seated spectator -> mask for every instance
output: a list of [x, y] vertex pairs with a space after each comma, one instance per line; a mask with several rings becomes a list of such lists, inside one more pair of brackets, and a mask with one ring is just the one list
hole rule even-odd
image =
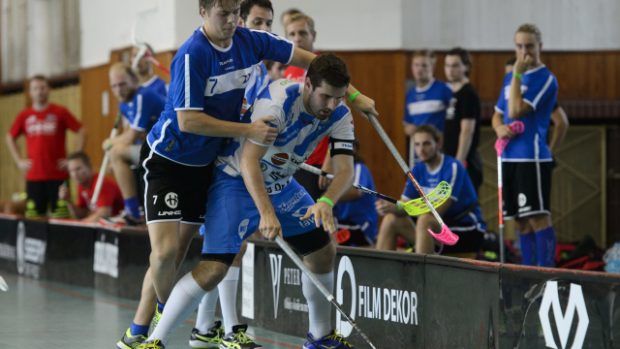
[[111, 179], [104, 178], [97, 202], [91, 206], [91, 199], [93, 195], [97, 181], [98, 175], [93, 173], [89, 157], [83, 152], [77, 152], [69, 155], [67, 165], [68, 170], [71, 180], [75, 181], [77, 185], [78, 196], [76, 204], [71, 203], [69, 199], [69, 191], [66, 183], [60, 186], [58, 194], [59, 198], [67, 202], [67, 206], [73, 217], [77, 218], [84, 222], [96, 222], [103, 218], [107, 218], [122, 211], [123, 207], [123, 199], [119, 188]]
[[[450, 183], [452, 187], [452, 196], [441, 206], [437, 210], [451, 230], [460, 237], [459, 242], [453, 246], [443, 246], [442, 253], [451, 254], [477, 253], [481, 246], [486, 227], [483, 221], [476, 193], [467, 172], [460, 162], [452, 157], [441, 153], [441, 137], [439, 131], [431, 125], [423, 125], [416, 128], [413, 135], [415, 150], [420, 161], [413, 167], [412, 172], [425, 192], [429, 192], [442, 181]], [[427, 232], [428, 228], [438, 233], [441, 228], [430, 212], [417, 217], [415, 222], [403, 211], [393, 204], [382, 200], [377, 200], [376, 205], [378, 213], [384, 217], [379, 230], [377, 249], [392, 250], [396, 249], [396, 240], [400, 236], [406, 239], [409, 243], [414, 244], [416, 253], [433, 253], [435, 249], [433, 237]], [[404, 202], [420, 196], [408, 180], [402, 198]]]
[[[375, 244], [377, 235], [378, 215], [374, 207], [375, 197], [369, 194], [363, 193], [359, 190], [353, 187], [344, 194], [334, 208], [334, 215], [338, 222], [337, 226], [336, 239], [339, 245], [356, 246], [372, 246]], [[375, 185], [371, 174], [367, 166], [359, 155], [359, 142], [355, 140], [354, 145], [355, 169], [355, 175], [354, 184], [360, 185], [370, 189], [375, 190]]]

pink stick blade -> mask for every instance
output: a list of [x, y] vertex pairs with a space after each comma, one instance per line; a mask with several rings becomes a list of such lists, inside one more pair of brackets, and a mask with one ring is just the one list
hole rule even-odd
[[459, 241], [459, 237], [450, 230], [447, 225], [443, 224], [442, 228], [440, 233], [435, 233], [431, 230], [430, 229], [428, 230], [429, 234], [435, 238], [438, 241], [446, 245], [450, 246], [454, 245]]

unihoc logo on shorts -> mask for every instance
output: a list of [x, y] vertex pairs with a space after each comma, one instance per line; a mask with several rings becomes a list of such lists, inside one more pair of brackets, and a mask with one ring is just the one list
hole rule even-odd
[[[582, 348], [589, 323], [589, 319], [581, 285], [570, 283], [570, 289], [565, 313], [562, 311], [558, 291], [558, 286], [557, 281], [548, 281], [545, 286], [544, 294], [541, 303], [539, 311], [539, 317], [543, 330], [546, 348], [568, 348], [567, 342], [575, 319], [575, 312], [578, 316], [578, 321], [575, 334], [571, 348]], [[553, 335], [549, 314], [552, 308], [556, 331], [560, 341], [559, 346]]]
[[173, 192], [170, 192], [166, 194], [164, 200], [167, 206], [172, 209], [176, 209], [178, 205], [178, 196], [177, 194]]
[[521, 193], [519, 193], [518, 198], [518, 203], [519, 207], [522, 207], [526, 205], [527, 203], [527, 198], [525, 194]]

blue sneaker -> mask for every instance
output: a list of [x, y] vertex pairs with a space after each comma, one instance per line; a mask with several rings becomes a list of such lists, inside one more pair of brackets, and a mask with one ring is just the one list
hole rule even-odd
[[314, 337], [309, 332], [307, 338], [303, 346], [303, 349], [355, 349], [355, 347], [351, 344], [343, 337], [334, 331], [331, 332], [331, 333], [321, 338], [317, 339], [312, 338]]

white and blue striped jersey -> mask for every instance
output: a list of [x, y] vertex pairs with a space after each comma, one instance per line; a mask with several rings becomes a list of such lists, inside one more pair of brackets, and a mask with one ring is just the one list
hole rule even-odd
[[406, 102], [404, 116], [404, 122], [418, 126], [429, 124], [435, 126], [438, 130], [443, 132], [446, 116], [446, 112], [449, 107], [453, 94], [452, 90], [443, 82], [435, 80], [425, 87], [419, 88], [415, 86], [408, 90], [406, 96]]
[[[275, 118], [271, 122], [278, 130], [278, 135], [273, 144], [268, 146], [267, 151], [260, 164], [268, 194], [277, 194], [288, 184], [301, 163], [305, 162], [317, 145], [324, 137], [329, 136], [332, 141], [332, 151], [336, 154], [340, 151], [351, 153], [354, 136], [353, 118], [350, 110], [343, 101], [326, 120], [320, 120], [306, 111], [303, 101], [304, 84], [282, 79], [273, 82], [259, 96], [252, 109], [251, 120], [256, 121], [271, 115]], [[240, 161], [242, 145], [245, 139], [237, 139], [229, 144], [217, 161], [216, 166], [227, 174], [234, 177], [240, 176]]]
[[261, 62], [259, 65], [255, 66], [245, 91], [242, 109], [241, 114], [242, 117], [248, 112], [258, 96], [269, 84], [270, 82], [267, 69], [264, 63]]
[[158, 76], [154, 75], [152, 78], [145, 82], [140, 85], [144, 88], [151, 90], [156, 93], [160, 95], [165, 99], [167, 97], [167, 93], [168, 89], [167, 90], [166, 82]]
[[[521, 81], [522, 100], [533, 108], [532, 112], [519, 118], [523, 122], [525, 127], [523, 133], [512, 138], [502, 154], [502, 161], [510, 162], [552, 161], [552, 156], [547, 143], [547, 135], [550, 124], [550, 117], [556, 103], [558, 88], [556, 77], [544, 65], [525, 72]], [[513, 120], [508, 117], [508, 102], [512, 73], [512, 71], [505, 76], [502, 89], [495, 108], [496, 112], [501, 113], [505, 124], [510, 124]]]
[[293, 53], [293, 44], [273, 34], [239, 27], [236, 30], [229, 47], [223, 48], [211, 43], [201, 27], [180, 47], [172, 61], [171, 70], [171, 81], [165, 110], [147, 137], [151, 149], [159, 155], [175, 162], [190, 166], [206, 166], [214, 160], [226, 138], [204, 136], [180, 131], [177, 119], [177, 111], [200, 111], [221, 120], [239, 122], [244, 93], [252, 72], [262, 60], [267, 59], [287, 64], [291, 60]]
[[[414, 176], [426, 194], [430, 193], [441, 181], [446, 181], [451, 185], [452, 189], [451, 197], [452, 203], [443, 216], [446, 224], [452, 229], [456, 231], [476, 229], [482, 231], [486, 231], [486, 224], [484, 223], [478, 201], [477, 195], [467, 171], [460, 162], [448, 155], [443, 154], [441, 163], [436, 170], [431, 171], [425, 163], [419, 162], [413, 167], [412, 172]], [[401, 198], [406, 201], [417, 198], [419, 194], [410, 181], [407, 182]]]
[[120, 103], [119, 107], [121, 113], [132, 129], [142, 132], [149, 132], [159, 117], [164, 108], [165, 102], [164, 97], [149, 89], [143, 87], [139, 87], [131, 101]]

